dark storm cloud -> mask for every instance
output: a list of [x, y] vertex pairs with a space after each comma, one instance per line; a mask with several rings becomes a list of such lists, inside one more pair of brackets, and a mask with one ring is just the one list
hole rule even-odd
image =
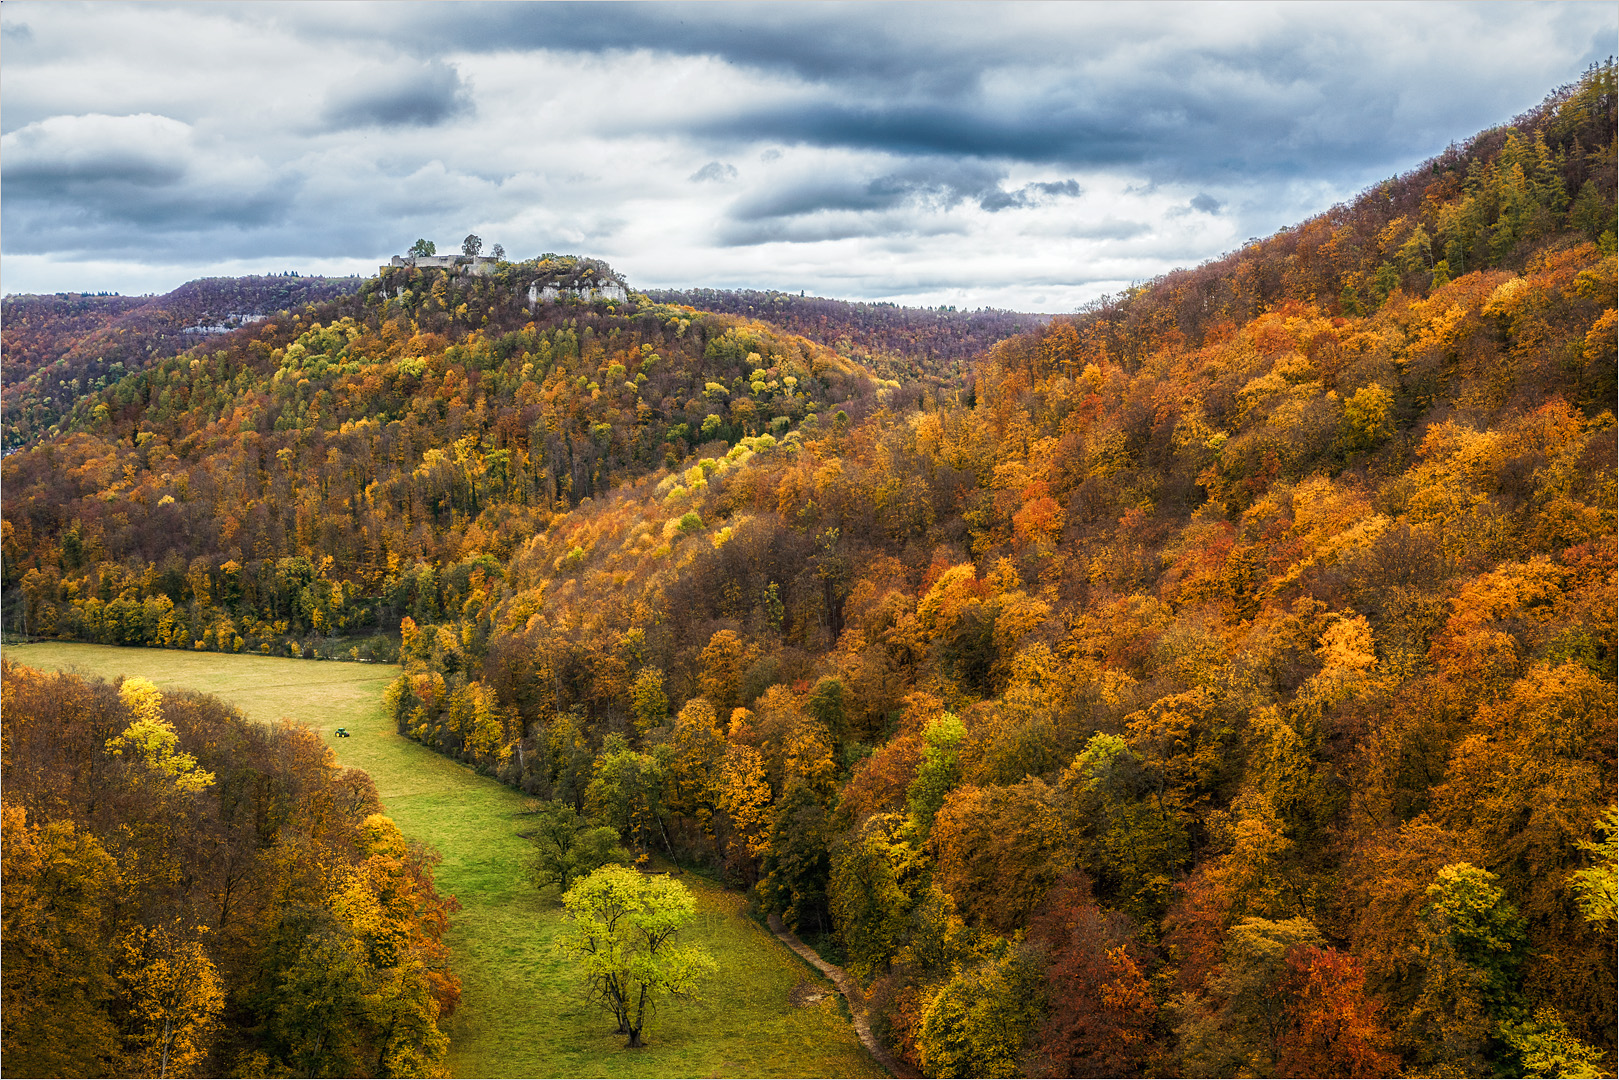
[[[1214, 14], [1185, 5], [1013, 8], [1000, 5], [506, 4], [404, 7], [383, 32], [398, 46], [429, 54], [449, 47], [478, 52], [536, 49], [592, 54], [642, 51], [667, 56], [702, 56], [808, 84], [799, 100], [690, 113], [684, 128], [698, 138], [749, 142], [762, 140], [913, 155], [955, 155], [1081, 167], [1132, 167], [1155, 179], [1268, 175], [1288, 177], [1397, 161], [1442, 148], [1444, 140], [1522, 106], [1505, 86], [1481, 84], [1470, 103], [1456, 100], [1454, 57], [1411, 64], [1412, 45], [1388, 48], [1390, 32], [1420, 38], [1435, 27], [1400, 25], [1409, 16], [1388, 5], [1338, 6], [1234, 5]], [[1495, 11], [1476, 5], [1443, 5], [1432, 14], [1455, 40], [1479, 39], [1494, 30]], [[1541, 20], [1564, 23], [1572, 41], [1583, 13], [1553, 8], [1538, 13]], [[1604, 58], [1612, 48], [1595, 35], [1587, 59]], [[1535, 13], [1521, 5], [1504, 5], [1513, 18]], [[1480, 115], [1459, 122], [1468, 104]]]
[[1004, 171], [977, 161], [936, 158], [911, 161], [900, 170], [865, 180], [838, 174], [815, 176], [770, 186], [737, 200], [729, 209], [717, 235], [721, 244], [731, 247], [777, 242], [812, 243], [855, 238], [938, 235], [963, 231], [941, 214], [967, 202], [989, 212], [1043, 205], [1059, 198], [1076, 198], [1084, 191], [1075, 179], [1032, 183], [1010, 190], [1004, 186]]
[[1007, 191], [999, 188], [982, 196], [979, 201], [980, 208], [992, 212], [1006, 209], [1025, 208], [1046, 203], [1058, 198], [1076, 198], [1083, 193], [1083, 189], [1074, 178], [1061, 181], [1030, 183], [1014, 191]]
[[150, 114], [115, 116], [97, 114], [77, 117], [58, 117], [24, 127], [3, 137], [2, 174], [7, 198], [36, 199], [57, 197], [65, 191], [113, 185], [125, 189], [160, 189], [177, 183], [186, 171], [191, 153], [191, 130], [187, 125], [167, 117]]
[[467, 114], [472, 108], [471, 99], [455, 68], [437, 61], [413, 65], [362, 76], [339, 85], [329, 93], [322, 114], [323, 124], [329, 130], [338, 131], [371, 126], [386, 128], [436, 125]]
[[954, 206], [964, 198], [989, 191], [996, 182], [996, 176], [959, 175], [972, 170], [950, 170], [946, 168], [937, 175], [930, 175], [924, 170], [910, 170], [863, 180], [842, 175], [818, 176], [761, 189], [737, 202], [730, 210], [730, 217], [738, 222], [753, 222], [814, 214], [828, 210], [851, 210], [865, 214], [894, 209], [909, 202], [928, 201], [944, 206]]
[[1075, 179], [1027, 184], [1011, 191], [1003, 187], [1006, 170], [970, 159], [927, 158], [908, 161], [901, 169], [866, 180], [841, 174], [809, 177], [794, 182], [780, 183], [739, 200], [730, 208], [729, 217], [736, 222], [752, 222], [835, 211], [866, 213], [889, 211], [906, 205], [944, 211], [969, 201], [990, 212], [1036, 205], [1055, 198], [1080, 196], [1083, 190]]
[[[378, 33], [395, 44], [430, 56], [450, 47], [475, 52], [542, 49], [589, 53], [647, 51], [679, 56], [715, 56], [759, 70], [791, 74], [813, 82], [854, 80], [893, 84], [900, 81], [934, 91], [969, 87], [975, 80], [973, 59], [984, 60], [987, 48], [1003, 54], [1015, 51], [1010, 43], [998, 50], [982, 37], [965, 36], [948, 45], [925, 44], [918, 32], [927, 23], [951, 23], [965, 30], [998, 16], [986, 5], [965, 16], [936, 6], [628, 3], [501, 3], [412, 6], [398, 11], [385, 28], [356, 23], [347, 29], [354, 34]], [[345, 29], [316, 16], [321, 33]]]
[[100, 153], [85, 153], [70, 157], [20, 154], [6, 158], [2, 169], [7, 198], [34, 199], [57, 198], [70, 193], [108, 187], [127, 192], [171, 187], [183, 178], [186, 169], [181, 162], [152, 157], [127, 147], [109, 147]]
[[1263, 176], [1284, 178], [1371, 164], [1409, 150], [1395, 143], [1409, 133], [1387, 130], [1396, 102], [1371, 100], [1329, 111], [1306, 95], [1263, 94], [1220, 102], [1194, 84], [1141, 87], [1135, 94], [1092, 95], [1079, 86], [1064, 94], [1049, 90], [1018, 101], [971, 99], [944, 103], [807, 101], [748, 109], [692, 120], [688, 130], [698, 138], [727, 140], [766, 139], [783, 143], [913, 155], [967, 157], [1084, 169], [1132, 169], [1152, 180], [1177, 181]]
[[1077, 197], [1083, 194], [1083, 190], [1076, 180], [1070, 178], [1062, 181], [1046, 182], [1038, 182], [1026, 186], [1025, 191], [1050, 197]]
[[176, 235], [222, 228], [241, 230], [268, 225], [281, 217], [299, 191], [295, 176], [273, 174], [252, 159], [223, 160], [198, 147], [190, 126], [168, 117], [140, 113], [133, 116], [96, 115], [55, 118], [26, 126], [4, 136], [0, 180], [4, 183], [7, 249], [25, 253], [50, 250], [154, 250], [176, 243]]
[[1041, 112], [1036, 118], [989, 111], [969, 104], [954, 108], [934, 104], [854, 105], [816, 102], [745, 111], [692, 123], [693, 134], [708, 138], [739, 139], [753, 137], [825, 147], [842, 147], [910, 155], [960, 155], [1031, 162], [1107, 166], [1142, 162], [1152, 144], [1148, 133], [1097, 120]]

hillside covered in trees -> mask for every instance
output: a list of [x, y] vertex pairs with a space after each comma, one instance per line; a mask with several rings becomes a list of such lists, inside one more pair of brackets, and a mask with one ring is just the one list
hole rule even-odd
[[19, 1076], [442, 1075], [447, 1040], [439, 1024], [459, 1001], [460, 987], [440, 940], [456, 902], [434, 890], [431, 859], [406, 840], [380, 807], [371, 779], [358, 770], [338, 768], [317, 734], [295, 725], [268, 726], [248, 721], [213, 698], [161, 692], [145, 679], [126, 679], [117, 687], [3, 662], [4, 757], [4, 1049], [6, 1074]]
[[244, 317], [262, 316], [349, 294], [360, 286], [360, 279], [286, 276], [198, 279], [160, 297], [71, 294], [6, 296], [0, 305], [5, 334], [0, 337], [0, 393], [3, 397], [3, 413], [0, 417], [0, 443], [8, 451], [54, 433], [55, 425], [81, 396], [96, 392], [160, 358], [171, 356], [207, 337], [242, 325]]
[[807, 297], [776, 291], [691, 289], [687, 290], [649, 290], [648, 295], [659, 302], [689, 305], [705, 311], [742, 315], [767, 322], [830, 347], [886, 375], [909, 381], [948, 378], [960, 374], [972, 359], [1002, 339], [1043, 326], [1050, 316], [985, 309], [973, 311], [905, 306], [884, 302], [854, 302], [818, 297]]
[[79, 402], [63, 435], [5, 460], [7, 627], [132, 644], [277, 652], [310, 635], [398, 628], [403, 673], [387, 702], [402, 733], [617, 830], [626, 844], [717, 867], [862, 978], [879, 1036], [928, 1075], [1611, 1075], [1615, 1067], [1615, 81], [1609, 64], [1517, 119], [1302, 225], [998, 343], [974, 360], [968, 385], [881, 379], [831, 348], [750, 320], [660, 303], [528, 305], [509, 282], [411, 270], [326, 307], [240, 332], [210, 356], [169, 359]]
[[76, 405], [73, 433], [6, 459], [7, 580], [35, 600], [7, 610], [31, 632], [121, 643], [278, 652], [306, 636], [397, 627], [402, 615], [433, 623], [489, 587], [500, 564], [558, 513], [703, 447], [729, 449], [741, 439], [773, 440], [867, 413], [897, 391], [831, 351], [757, 323], [650, 303], [620, 314], [609, 304], [526, 304], [523, 290], [553, 267], [511, 264], [494, 277], [460, 278], [429, 270], [394, 270], [368, 283], [361, 295], [250, 327], [221, 339], [218, 349], [168, 359]]

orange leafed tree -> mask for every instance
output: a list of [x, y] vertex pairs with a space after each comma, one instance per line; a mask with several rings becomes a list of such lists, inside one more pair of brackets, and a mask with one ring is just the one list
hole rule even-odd
[[1391, 1039], [1380, 1018], [1381, 1005], [1366, 993], [1364, 971], [1356, 958], [1329, 947], [1300, 946], [1290, 952], [1278, 992], [1287, 1003], [1289, 1026], [1278, 1042], [1277, 1074], [1306, 1077], [1372, 1077], [1393, 1075], [1397, 1070], [1398, 1058], [1390, 1051]]

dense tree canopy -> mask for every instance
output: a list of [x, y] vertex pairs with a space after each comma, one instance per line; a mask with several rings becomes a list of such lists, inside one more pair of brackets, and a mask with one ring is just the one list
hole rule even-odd
[[280, 275], [195, 280], [164, 296], [133, 297], [66, 293], [42, 296], [10, 295], [0, 303], [6, 333], [0, 339], [0, 443], [7, 452], [57, 433], [75, 402], [182, 350], [266, 316], [351, 294], [360, 288], [361, 279]]
[[126, 679], [118, 688], [6, 663], [4, 667], [4, 1051], [8, 1075], [441, 1075], [447, 1042], [440, 1025], [461, 995], [441, 939], [456, 901], [434, 891], [430, 856], [409, 844], [380, 809], [369, 777], [337, 766], [316, 735], [300, 727], [254, 725], [212, 698], [160, 692], [146, 680]]
[[[390, 269], [351, 302], [268, 321], [209, 355], [170, 359], [79, 403], [68, 434], [5, 460], [7, 624], [47, 634], [170, 647], [275, 650], [369, 633], [404, 666], [386, 701], [400, 732], [546, 800], [545, 874], [562, 885], [613, 846], [713, 867], [842, 958], [867, 985], [874, 1031], [931, 1074], [1571, 1074], [1614, 1067], [1613, 873], [1616, 635], [1614, 71], [1610, 64], [1525, 115], [1300, 226], [990, 345], [964, 371], [902, 381], [766, 323], [652, 302], [530, 304], [530, 286], [607, 281], [601, 264], [552, 257], [471, 275]], [[128, 722], [95, 742], [97, 767], [194, 800], [226, 783], [220, 766], [185, 740]], [[40, 837], [98, 882], [109, 855], [76, 826]], [[94, 1046], [151, 1052], [117, 1016], [79, 1027]], [[120, 970], [111, 960], [73, 975], [87, 1002]], [[187, 963], [183, 936], [137, 942]]]

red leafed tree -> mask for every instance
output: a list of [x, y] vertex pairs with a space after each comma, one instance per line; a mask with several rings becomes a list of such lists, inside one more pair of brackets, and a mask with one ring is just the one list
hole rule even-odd
[[1287, 958], [1287, 969], [1279, 989], [1287, 1010], [1287, 1029], [1278, 1042], [1277, 1075], [1307, 1077], [1369, 1077], [1395, 1075], [1399, 1059], [1388, 1051], [1389, 1037], [1379, 1019], [1380, 1003], [1365, 992], [1365, 974], [1359, 959], [1330, 947], [1302, 946], [1291, 951]]
[[1030, 938], [1046, 946], [1051, 961], [1048, 970], [1050, 1013], [1036, 1041], [1031, 1067], [1034, 1076], [1118, 1076], [1138, 1074], [1152, 1053], [1151, 1032], [1158, 1012], [1144, 969], [1145, 957], [1135, 940], [1134, 923], [1121, 912], [1102, 912], [1092, 901], [1085, 882], [1072, 880], [1055, 890], [1045, 910], [1031, 921]]

